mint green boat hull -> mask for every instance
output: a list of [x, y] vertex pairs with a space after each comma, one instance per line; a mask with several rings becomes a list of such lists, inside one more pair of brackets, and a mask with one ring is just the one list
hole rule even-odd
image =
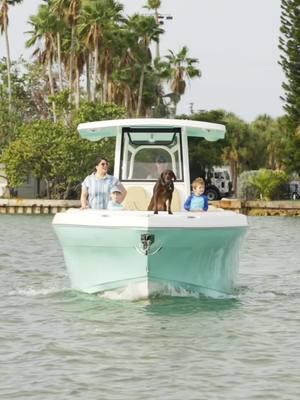
[[[146, 283], [149, 296], [157, 292], [168, 293], [172, 289], [209, 295], [227, 295], [233, 292], [238, 271], [240, 242], [246, 230], [244, 227], [188, 229], [174, 228], [134, 228], [55, 225], [54, 228], [62, 246], [72, 288], [89, 293], [103, 292], [109, 290], [120, 289], [132, 284]], [[141, 234], [153, 235], [154, 241], [146, 252], [141, 243]]]

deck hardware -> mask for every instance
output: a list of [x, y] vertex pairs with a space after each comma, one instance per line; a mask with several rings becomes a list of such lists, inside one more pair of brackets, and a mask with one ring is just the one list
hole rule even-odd
[[162, 249], [162, 246], [160, 246], [154, 249], [150, 250], [152, 244], [154, 243], [155, 237], [154, 235], [146, 234], [141, 234], [141, 238], [140, 236], [141, 241], [138, 246], [135, 247], [136, 250], [139, 254], [149, 256], [155, 255], [157, 253]]
[[141, 234], [142, 251], [143, 250], [146, 256], [147, 255], [148, 255], [151, 245], [154, 243], [154, 235], [148, 234]]

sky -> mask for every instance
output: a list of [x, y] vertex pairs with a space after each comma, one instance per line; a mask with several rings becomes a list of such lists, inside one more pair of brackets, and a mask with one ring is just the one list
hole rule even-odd
[[[165, 32], [161, 39], [161, 56], [167, 54], [169, 49], [177, 53], [185, 44], [189, 50], [189, 56], [198, 59], [202, 76], [191, 81], [178, 106], [178, 113], [190, 113], [190, 111], [222, 109], [234, 113], [247, 122], [253, 121], [258, 115], [267, 114], [275, 118], [283, 114], [281, 97], [283, 93], [281, 86], [285, 78], [281, 68], [278, 64], [280, 54], [278, 48], [278, 42], [280, 23], [280, 0], [162, 0], [161, 14], [171, 15], [174, 19], [165, 21], [163, 28]], [[29, 30], [27, 23], [28, 17], [36, 12], [41, 0], [23, 0], [22, 4], [12, 7], [10, 14], [9, 36], [11, 45], [11, 58], [15, 59], [22, 55], [29, 59], [32, 50], [25, 49], [24, 43], [27, 38], [25, 32]], [[147, 0], [122, 0], [127, 15], [131, 15], [136, 12], [148, 14], [147, 10], [142, 8]], [[4, 38], [0, 37], [0, 57], [5, 56]]]

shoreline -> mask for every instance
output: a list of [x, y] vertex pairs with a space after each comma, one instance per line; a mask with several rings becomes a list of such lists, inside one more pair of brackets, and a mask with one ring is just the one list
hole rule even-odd
[[[263, 200], [250, 201], [234, 199], [221, 199], [223, 200], [213, 201], [209, 203], [218, 208], [222, 208], [225, 210], [230, 210], [250, 216], [300, 216], [300, 200], [261, 201]], [[38, 214], [38, 215], [43, 214], [47, 215], [65, 211], [70, 208], [80, 208], [80, 200], [59, 200], [37, 199], [27, 199], [15, 198], [13, 199], [0, 199], [0, 214], [23, 214], [27, 215]]]

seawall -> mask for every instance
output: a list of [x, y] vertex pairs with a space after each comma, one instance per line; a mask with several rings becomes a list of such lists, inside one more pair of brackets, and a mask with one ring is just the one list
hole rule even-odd
[[[231, 210], [251, 216], [300, 216], [300, 200], [293, 201], [288, 200], [278, 201], [247, 201], [235, 199], [222, 199], [222, 200], [210, 202], [216, 207], [220, 207], [226, 210]], [[79, 200], [58, 200], [36, 199], [18, 199], [0, 199], [0, 214], [56, 214], [54, 213], [65, 211], [70, 208], [76, 208], [80, 206]]]
[[300, 216], [300, 200], [296, 200], [266, 201], [259, 200], [255, 201], [250, 201], [234, 199], [223, 199], [218, 201], [212, 202], [216, 207], [220, 207], [224, 209], [231, 210], [251, 216]]
[[36, 199], [25, 199], [17, 198], [15, 199], [0, 199], [0, 214], [55, 214], [59, 212], [65, 211], [70, 208], [79, 207], [81, 202], [78, 200], [58, 200]]

